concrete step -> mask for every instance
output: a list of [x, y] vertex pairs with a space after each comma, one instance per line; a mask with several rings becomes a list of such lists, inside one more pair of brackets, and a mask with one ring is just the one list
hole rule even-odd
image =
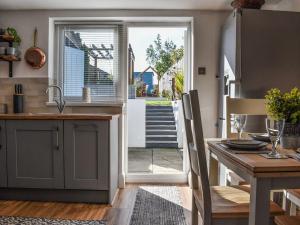
[[174, 117], [174, 116], [173, 112], [147, 112], [146, 114], [146, 118], [148, 116], [170, 116]]
[[175, 120], [174, 116], [146, 116], [146, 121], [175, 121]]
[[146, 142], [151, 141], [177, 141], [177, 135], [146, 135]]
[[146, 148], [178, 148], [178, 144], [177, 141], [147, 141], [146, 144]]
[[166, 110], [160, 109], [150, 109], [152, 110], [148, 109], [150, 110], [146, 110], [146, 114], [153, 113], [172, 113], [173, 115], [173, 110], [165, 109]]
[[177, 135], [177, 131], [175, 130], [160, 130], [162, 129], [158, 130], [148, 130], [150, 129], [146, 130], [146, 135]]
[[151, 112], [164, 111], [173, 112], [173, 108], [152, 108], [146, 107], [146, 112]]
[[165, 130], [169, 130], [167, 131], [172, 130], [176, 130], [176, 126], [174, 125], [175, 126], [165, 125], [146, 125], [146, 131], [155, 130], [162, 130], [160, 131]]
[[166, 125], [175, 126], [175, 121], [146, 121], [146, 125]]
[[146, 109], [173, 109], [173, 107], [171, 106], [152, 106], [146, 105]]

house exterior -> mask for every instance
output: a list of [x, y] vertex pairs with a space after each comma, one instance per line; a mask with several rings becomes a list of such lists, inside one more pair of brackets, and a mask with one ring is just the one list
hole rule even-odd
[[134, 77], [136, 81], [142, 81], [143, 84], [146, 84], [146, 91], [147, 95], [151, 95], [154, 89], [154, 81], [153, 83], [154, 77], [154, 72], [150, 71], [146, 72], [142, 72], [144, 73], [138, 72], [134, 72]]
[[182, 58], [180, 61], [179, 61], [175, 64], [164, 74], [160, 80], [159, 85], [159, 90], [161, 94], [163, 90], [164, 90], [172, 92], [172, 80], [175, 76], [176, 73], [180, 71], [183, 71], [184, 68], [183, 67], [184, 63]]

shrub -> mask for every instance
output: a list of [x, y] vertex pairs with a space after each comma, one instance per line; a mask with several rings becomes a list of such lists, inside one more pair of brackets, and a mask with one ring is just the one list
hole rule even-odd
[[275, 88], [268, 91], [266, 96], [265, 96], [267, 101], [266, 106], [268, 114], [269, 115], [273, 118], [278, 120], [280, 119], [284, 119], [289, 123], [294, 123], [292, 124], [300, 123], [300, 90], [297, 88], [292, 89], [291, 91], [286, 93], [282, 93], [279, 89]]

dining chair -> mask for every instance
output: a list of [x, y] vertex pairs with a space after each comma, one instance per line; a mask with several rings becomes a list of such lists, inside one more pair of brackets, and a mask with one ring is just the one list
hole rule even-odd
[[[232, 98], [228, 96], [226, 98], [226, 137], [229, 138], [237, 138], [237, 133], [233, 133], [232, 131], [231, 122], [231, 116], [234, 114], [257, 115], [267, 115], [265, 104], [265, 100], [263, 99], [254, 99], [236, 98]], [[240, 177], [236, 174], [230, 170], [226, 169], [225, 173], [226, 181], [228, 185], [240, 185], [245, 184], [245, 181]]]
[[275, 223], [278, 225], [299, 225], [300, 223], [300, 216], [276, 216], [275, 219]]
[[[249, 192], [245, 191], [243, 186], [210, 186], [209, 182], [205, 148], [198, 95], [197, 90], [192, 90], [187, 94], [183, 94], [182, 99], [184, 119], [187, 143], [191, 170], [192, 190], [192, 225], [199, 225], [198, 212], [200, 213], [202, 220], [202, 224], [207, 225], [248, 225], [250, 195]], [[270, 202], [270, 224], [274, 224], [274, 216], [283, 214], [283, 210], [278, 205], [271, 201]]]
[[[237, 115], [242, 114], [249, 116], [267, 116], [266, 105], [266, 99], [256, 99], [236, 98], [232, 98], [228, 96], [226, 98], [226, 130], [227, 138], [237, 138], [237, 133], [232, 133], [231, 120], [231, 116], [236, 113]], [[245, 185], [246, 183], [244, 180], [232, 171], [226, 168], [225, 174], [227, 185]], [[282, 203], [283, 190], [273, 190], [270, 195], [272, 200], [276, 201], [278, 203]], [[248, 134], [244, 133], [244, 137], [248, 138]]]
[[228, 96], [226, 98], [226, 132], [227, 138], [237, 138], [237, 133], [233, 133], [232, 131], [231, 122], [231, 116], [234, 114], [241, 114], [253, 116], [267, 116], [266, 107], [266, 103], [265, 99], [256, 99], [236, 98], [232, 98]]
[[285, 209], [288, 213], [289, 215], [294, 216], [297, 214], [297, 207], [300, 207], [300, 189], [289, 189], [285, 191], [285, 199], [286, 197]]

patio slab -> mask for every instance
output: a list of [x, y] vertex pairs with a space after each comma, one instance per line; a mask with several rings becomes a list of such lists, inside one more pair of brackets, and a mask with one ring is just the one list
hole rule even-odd
[[139, 148], [141, 149], [130, 148], [128, 154], [128, 173], [138, 173], [161, 174], [171, 174], [182, 173], [183, 169], [183, 162], [181, 154], [178, 149], [170, 149], [164, 148], [156, 149], [152, 149], [146, 148], [148, 149]]
[[177, 149], [158, 149], [160, 150], [155, 149], [154, 151], [153, 149], [153, 173], [156, 174], [173, 174], [182, 172], [183, 168], [183, 161], [179, 152]]
[[148, 151], [147, 149], [130, 149], [128, 155], [128, 171], [131, 173], [152, 173], [152, 151]]

